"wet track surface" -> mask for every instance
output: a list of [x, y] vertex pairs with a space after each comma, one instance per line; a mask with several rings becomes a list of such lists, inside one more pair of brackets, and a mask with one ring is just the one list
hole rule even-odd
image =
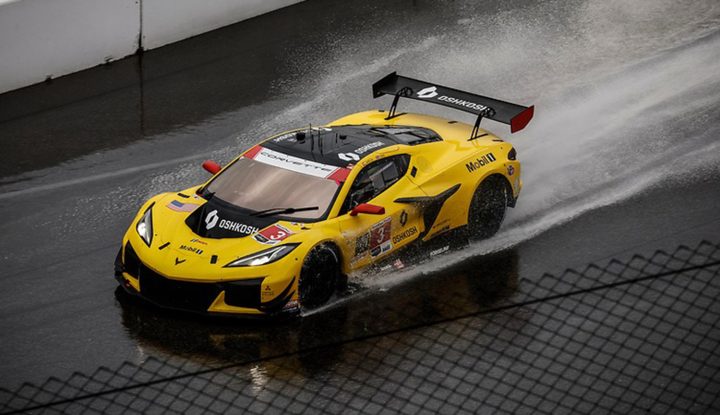
[[[76, 371], [90, 373], [100, 366], [117, 367], [127, 361], [141, 365], [149, 359], [186, 359], [201, 367], [280, 355], [300, 349], [411, 328], [496, 307], [533, 292], [544, 273], [559, 275], [566, 269], [632, 257], [720, 239], [720, 7], [714, 2], [645, 2], [631, 7], [620, 2], [499, 2], [495, 3], [408, 1], [342, 3], [311, 1], [115, 63], [0, 96], [0, 277], [1, 388], [14, 389], [23, 382], [39, 383], [51, 376], [64, 378]], [[524, 192], [497, 236], [400, 271], [353, 278], [354, 292], [300, 322], [258, 323], [204, 319], [162, 312], [117, 295], [111, 267], [123, 233], [141, 202], [157, 192], [183, 189], [208, 177], [198, 164], [207, 157], [224, 163], [262, 137], [300, 125], [326, 123], [349, 112], [389, 106], [389, 99], [373, 102], [369, 85], [395, 69], [400, 74], [536, 106], [536, 117], [526, 130], [512, 138], [505, 126], [485, 120], [483, 126], [514, 143], [524, 164]], [[315, 380], [345, 363], [342, 359], [362, 344], [343, 343], [344, 352], [311, 354], [293, 376]], [[439, 114], [470, 123], [470, 115], [403, 102], [408, 110]]]

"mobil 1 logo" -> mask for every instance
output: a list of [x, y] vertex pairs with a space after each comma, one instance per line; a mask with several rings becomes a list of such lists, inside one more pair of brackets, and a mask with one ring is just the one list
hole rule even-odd
[[482, 167], [496, 161], [495, 157], [491, 152], [476, 158], [476, 160], [472, 160], [466, 164], [466, 169], [467, 167], [468, 172], [473, 172]]

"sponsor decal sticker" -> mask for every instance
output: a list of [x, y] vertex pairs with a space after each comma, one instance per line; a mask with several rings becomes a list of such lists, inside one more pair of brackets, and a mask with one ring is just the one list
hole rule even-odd
[[205, 219], [206, 229], [209, 230], [215, 227], [219, 219], [217, 212], [217, 210], [212, 210], [214, 211], [209, 212]]
[[296, 138], [296, 132], [292, 132], [292, 133], [283, 134], [283, 135], [277, 137], [272, 140], [274, 142], [280, 142], [292, 139], [293, 140], [297, 139]]
[[365, 233], [359, 237], [356, 241], [355, 248], [355, 252], [354, 256], [357, 258], [365, 255], [369, 249], [370, 237], [370, 233]]
[[231, 231], [248, 235], [257, 232], [259, 228], [249, 225], [229, 220], [221, 219], [218, 225], [219, 228]]
[[247, 235], [257, 232], [260, 229], [257, 227], [225, 219], [221, 219], [218, 215], [217, 210], [212, 210], [214, 211], [209, 212], [205, 219], [206, 229], [209, 230], [217, 226], [221, 229], [224, 229], [230, 231]]
[[405, 210], [403, 210], [400, 215], [399, 221], [400, 221], [401, 226], [403, 226], [404, 227], [407, 222], [408, 216]]
[[383, 142], [379, 141], [375, 141], [377, 142], [370, 143], [359, 148], [355, 150], [354, 149], [354, 153], [359, 154], [363, 154], [369, 151], [378, 147], [382, 147], [383, 146]]
[[447, 245], [440, 248], [430, 251], [429, 256], [431, 257], [439, 255], [448, 251], [449, 251], [450, 247], [451, 246]]
[[317, 177], [326, 178], [332, 175], [338, 168], [338, 167], [312, 161], [292, 156], [262, 147], [251, 157], [256, 161], [297, 172]]
[[369, 252], [374, 257], [386, 252], [392, 249], [391, 234], [391, 218], [389, 217], [371, 226], [369, 233], [368, 231], [357, 238], [355, 245], [354, 261], [364, 257]]
[[370, 240], [369, 247], [371, 255], [374, 257], [384, 253], [392, 249], [391, 234], [391, 218], [389, 217], [372, 226], [369, 233], [370, 235]]
[[385, 144], [381, 141], [377, 141], [365, 145], [356, 149], [352, 152], [343, 153], [339, 153], [338, 156], [341, 160], [351, 162], [356, 162], [361, 159], [361, 155], [371, 151], [372, 150], [382, 146]]
[[425, 88], [417, 92], [418, 97], [423, 99], [432, 98], [438, 95], [436, 86], [432, 86]]
[[191, 246], [185, 245], [180, 245], [178, 249], [183, 250], [191, 252], [196, 254], [199, 255], [203, 253], [203, 250]]
[[354, 153], [338, 153], [338, 158], [344, 161], [349, 161], [347, 162], [354, 161], [358, 161], [360, 160], [360, 156]]
[[292, 231], [280, 225], [276, 224], [266, 228], [254, 235], [254, 239], [259, 242], [265, 244], [273, 245], [278, 243], [290, 236], [294, 234]]
[[275, 294], [270, 285], [265, 284], [267, 285], [264, 285], [262, 290], [261, 295], [263, 299], [266, 299], [274, 297]]
[[190, 240], [191, 243], [197, 243], [203, 245], [207, 245], [207, 242], [205, 242], [199, 239], [195, 238]]
[[481, 112], [489, 110], [487, 106], [469, 101], [443, 95], [437, 98], [438, 100], [450, 103], [459, 106], [480, 111]]
[[468, 172], [473, 172], [479, 169], [484, 166], [496, 161], [495, 157], [492, 153], [489, 153], [477, 158], [473, 161], [468, 162], [466, 165]]
[[393, 244], [397, 244], [406, 239], [418, 233], [417, 227], [413, 226], [413, 227], [407, 229], [399, 234], [393, 236], [392, 241]]
[[508, 165], [507, 168], [508, 175], [512, 176], [514, 174], [514, 170], [515, 171], [513, 166], [512, 165]]
[[175, 262], [175, 264], [176, 266], [180, 264], [185, 262], [187, 260], [185, 259], [180, 260], [180, 259], [176, 257]]
[[172, 201], [166, 205], [169, 209], [178, 212], [193, 212], [199, 205], [188, 203], [183, 203], [179, 201], [175, 200]]

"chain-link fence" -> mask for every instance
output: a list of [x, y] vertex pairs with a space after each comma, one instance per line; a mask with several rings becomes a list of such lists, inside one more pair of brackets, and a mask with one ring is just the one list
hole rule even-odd
[[[198, 341], [164, 353], [176, 356], [165, 360], [149, 359], [140, 365], [126, 363], [115, 369], [101, 368], [89, 376], [77, 373], [67, 379], [50, 379], [41, 385], [26, 384], [14, 391], [0, 390], [3, 413], [235, 413], [307, 413], [438, 413], [479, 412], [546, 413], [720, 412], [720, 245], [704, 241], [693, 248], [682, 246], [670, 253], [659, 251], [648, 258], [639, 256], [562, 274], [517, 280], [517, 259], [507, 253], [460, 265], [437, 276], [429, 275], [411, 285], [419, 292], [400, 297], [396, 290], [372, 292], [373, 307], [349, 310], [339, 306], [295, 324], [265, 328], [279, 334], [264, 343], [252, 338], [253, 329], [210, 328], [202, 321], [181, 323]], [[153, 309], [147, 316], [139, 306], [123, 307], [123, 322], [145, 347], [166, 348], [162, 334], [175, 329]], [[398, 296], [397, 301], [382, 302], [382, 296]]]

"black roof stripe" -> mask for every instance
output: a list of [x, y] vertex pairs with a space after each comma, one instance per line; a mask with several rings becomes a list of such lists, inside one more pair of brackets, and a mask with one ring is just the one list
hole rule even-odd
[[434, 131], [419, 127], [379, 126], [361, 125], [359, 126], [317, 127], [301, 131], [284, 134], [264, 142], [262, 146], [285, 154], [334, 166], [343, 167], [356, 163], [366, 156], [379, 149], [398, 144], [412, 145], [442, 140]]

